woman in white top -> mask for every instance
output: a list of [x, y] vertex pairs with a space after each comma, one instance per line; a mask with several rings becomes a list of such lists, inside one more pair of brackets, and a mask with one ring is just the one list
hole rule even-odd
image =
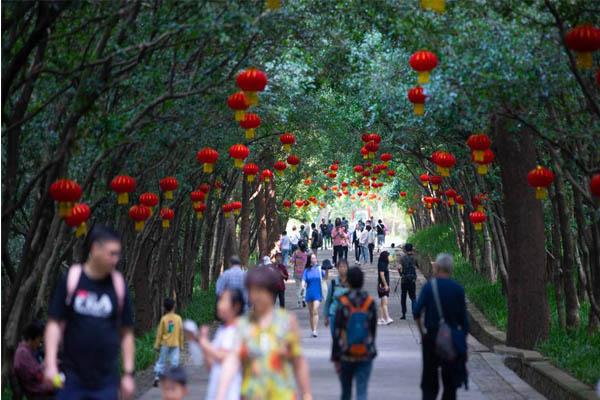
[[[244, 300], [243, 293], [238, 289], [226, 289], [219, 298], [217, 304], [217, 315], [222, 324], [217, 330], [211, 343], [209, 339], [209, 329], [206, 325], [202, 327], [200, 336], [199, 343], [204, 354], [205, 363], [210, 371], [209, 381], [206, 396], [206, 400], [212, 400], [216, 398], [221, 373], [222, 363], [229, 353], [235, 349], [237, 326], [236, 327], [237, 318], [243, 313], [244, 307]], [[238, 372], [230, 384], [226, 398], [228, 400], [239, 400], [242, 380], [241, 373]]]

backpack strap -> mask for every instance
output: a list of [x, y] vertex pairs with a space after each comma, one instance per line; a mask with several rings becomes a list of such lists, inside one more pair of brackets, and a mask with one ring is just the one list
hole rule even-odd
[[439, 317], [440, 326], [444, 321], [444, 317], [439, 295], [437, 283], [437, 279], [436, 278], [432, 279], [431, 283], [433, 294], [434, 299]]
[[73, 264], [69, 269], [67, 273], [66, 286], [66, 290], [67, 294], [65, 300], [65, 305], [70, 306], [73, 300], [74, 295], [82, 275], [83, 268], [81, 264]]
[[117, 298], [118, 311], [118, 315], [119, 321], [123, 311], [126, 293], [126, 287], [125, 280], [123, 276], [120, 272], [115, 269], [111, 273], [111, 277], [114, 290]]
[[364, 312], [368, 311], [369, 308], [373, 302], [373, 298], [369, 295], [367, 298], [359, 308], [362, 312]]

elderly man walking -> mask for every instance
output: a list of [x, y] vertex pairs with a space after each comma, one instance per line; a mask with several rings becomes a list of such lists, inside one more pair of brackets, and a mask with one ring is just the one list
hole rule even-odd
[[[466, 361], [466, 338], [469, 328], [466, 309], [465, 295], [463, 287], [450, 278], [453, 271], [453, 259], [451, 255], [442, 253], [438, 255], [433, 265], [434, 277], [423, 286], [417, 301], [413, 306], [413, 315], [422, 339], [423, 367], [421, 385], [424, 400], [436, 400], [439, 388], [438, 370], [441, 366], [443, 387], [443, 393], [442, 400], [451, 400], [456, 399], [456, 391], [463, 383], [467, 384]], [[425, 311], [424, 326], [421, 322], [422, 312]]]
[[242, 268], [240, 258], [236, 255], [232, 255], [229, 260], [229, 267], [218, 277], [216, 284], [216, 295], [220, 296], [225, 289], [239, 289], [244, 295], [244, 299], [247, 300], [247, 293], [245, 283], [246, 272]]

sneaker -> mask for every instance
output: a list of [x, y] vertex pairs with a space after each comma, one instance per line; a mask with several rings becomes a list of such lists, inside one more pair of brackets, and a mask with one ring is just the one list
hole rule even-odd
[[406, 320], [406, 316], [404, 315], [399, 319], [404, 320]]
[[159, 378], [157, 377], [155, 377], [153, 383], [153, 387], [158, 387], [159, 385]]
[[391, 324], [395, 321], [394, 320], [390, 318], [385, 321], [387, 325]]
[[317, 332], [315, 331], [312, 332], [312, 337], [315, 338], [319, 337], [318, 336]]
[[379, 319], [377, 324], [380, 325], [386, 325], [386, 323], [383, 319]]

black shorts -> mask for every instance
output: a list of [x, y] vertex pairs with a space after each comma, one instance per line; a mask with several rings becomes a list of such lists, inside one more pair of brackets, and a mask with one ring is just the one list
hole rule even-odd
[[383, 287], [379, 286], [377, 290], [378, 292], [378, 296], [380, 299], [384, 297], [389, 297], [390, 289], [385, 290]]

